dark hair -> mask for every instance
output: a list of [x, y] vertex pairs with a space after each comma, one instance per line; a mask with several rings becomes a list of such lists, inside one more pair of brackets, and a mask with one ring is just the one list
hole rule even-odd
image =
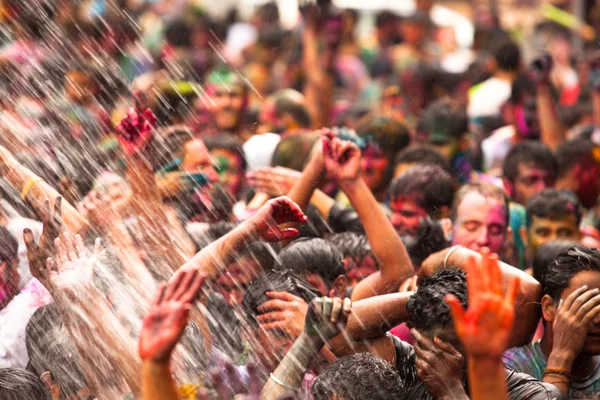
[[559, 300], [563, 291], [568, 287], [571, 279], [580, 272], [585, 271], [593, 271], [600, 272], [600, 252], [595, 249], [591, 249], [581, 245], [576, 245], [561, 254], [552, 262], [548, 265], [544, 274], [542, 274], [541, 284], [543, 294], [547, 294], [555, 301]]
[[319, 238], [302, 238], [296, 240], [283, 249], [279, 255], [279, 261], [281, 268], [289, 270], [301, 276], [306, 273], [311, 273], [320, 276], [328, 284], [332, 284], [341, 275], [345, 275], [345, 272], [342, 253], [336, 247], [333, 243]]
[[359, 353], [338, 359], [319, 375], [313, 385], [311, 390], [314, 400], [331, 400], [334, 395], [340, 400], [362, 400], [367, 399], [372, 400], [405, 399], [404, 383], [393, 365], [380, 358], [369, 353]]
[[428, 217], [421, 219], [415, 235], [402, 234], [400, 236], [405, 246], [414, 267], [419, 268], [422, 264], [430, 255], [446, 248], [450, 245], [445, 236], [441, 226], [438, 222]]
[[424, 164], [437, 165], [448, 173], [451, 169], [450, 164], [446, 157], [432, 146], [426, 145], [417, 145], [415, 146], [411, 146], [403, 150], [396, 157], [394, 163], [396, 167], [400, 164]]
[[288, 113], [298, 124], [302, 128], [310, 128], [312, 121], [309, 112], [304, 102], [298, 101], [299, 100], [295, 95], [301, 95], [300, 93], [291, 89], [283, 90], [275, 94], [274, 99], [274, 110], [277, 117], [280, 117]]
[[402, 123], [390, 117], [383, 115], [368, 115], [358, 121], [355, 129], [358, 135], [363, 138], [367, 137], [373, 141], [388, 158], [391, 166], [397, 153], [407, 147], [410, 143], [411, 137], [408, 128]]
[[582, 138], [576, 138], [562, 143], [556, 150], [556, 158], [558, 165], [558, 177], [564, 177], [572, 168], [574, 166], [581, 163], [590, 163], [588, 162], [596, 163], [596, 159], [594, 157], [594, 151], [597, 147], [592, 141]]
[[582, 207], [578, 198], [571, 192], [566, 190], [550, 189], [546, 189], [532, 196], [526, 207], [527, 222], [527, 226], [530, 227], [534, 216], [540, 218], [555, 220], [560, 219], [569, 215], [575, 215], [578, 226], [581, 220]]
[[442, 207], [450, 207], [455, 193], [455, 183], [453, 178], [445, 171], [440, 167], [436, 165], [417, 165], [410, 168], [394, 180], [391, 184], [388, 193], [391, 201], [397, 198], [407, 198], [414, 201], [430, 214], [434, 214], [439, 211]]
[[533, 96], [535, 96], [537, 92], [536, 84], [535, 81], [525, 74], [519, 74], [513, 83], [511, 91], [510, 102], [514, 104], [518, 104], [526, 94]]
[[335, 233], [329, 236], [328, 240], [336, 246], [336, 247], [341, 253], [343, 257], [350, 257], [357, 266], [367, 257], [370, 256], [377, 262], [377, 260], [373, 252], [370, 244], [366, 235], [357, 233], [356, 232], [346, 231], [347, 232]]
[[166, 27], [164, 33], [165, 40], [170, 44], [176, 47], [190, 47], [190, 39], [192, 35], [192, 31], [191, 27], [187, 22], [182, 19], [178, 19], [169, 23]]
[[424, 279], [415, 292], [408, 300], [406, 306], [406, 310], [408, 314], [408, 324], [419, 331], [426, 331], [438, 327], [444, 327], [453, 325], [453, 321], [451, 316], [449, 307], [445, 300], [446, 294], [453, 294], [459, 299], [465, 309], [468, 305], [466, 276], [466, 272], [455, 267], [441, 269], [433, 275]]
[[546, 243], [545, 243], [536, 249], [533, 261], [533, 277], [541, 283], [543, 275], [544, 275], [549, 264], [556, 260], [561, 253], [565, 252], [578, 244], [576, 241], [564, 240], [552, 240]]
[[519, 165], [523, 164], [543, 169], [547, 171], [554, 177], [557, 171], [557, 164], [556, 159], [549, 147], [542, 143], [535, 141], [525, 141], [514, 146], [507, 155], [503, 163], [503, 175], [513, 184], [517, 178], [519, 173]]
[[255, 321], [256, 316], [259, 314], [258, 307], [271, 298], [266, 297], [266, 292], [273, 291], [287, 292], [303, 299], [308, 303], [316, 297], [320, 297], [322, 295], [308, 283], [291, 271], [283, 270], [274, 270], [263, 273], [253, 280], [248, 287], [242, 303], [242, 307], [250, 318], [250, 321]]
[[225, 150], [233, 153], [239, 157], [242, 165], [243, 170], [245, 170], [247, 164], [243, 148], [243, 143], [238, 137], [228, 133], [221, 133], [216, 135], [207, 137], [204, 141], [204, 143], [208, 150], [211, 151], [218, 149]]
[[495, 55], [496, 62], [499, 69], [506, 71], [514, 71], [519, 69], [521, 61], [521, 56], [519, 47], [513, 42], [509, 41], [501, 45], [498, 49]]
[[457, 191], [452, 204], [450, 215], [451, 221], [456, 222], [458, 209], [464, 198], [467, 194], [474, 192], [478, 193], [486, 198], [492, 198], [502, 202], [506, 211], [506, 216], [505, 221], [507, 229], [509, 225], [509, 219], [510, 209], [508, 197], [504, 191], [498, 187], [490, 183], [482, 182], [484, 183], [473, 183], [464, 185]]
[[468, 132], [468, 119], [465, 107], [458, 102], [447, 97], [434, 101], [427, 109], [426, 109], [421, 120], [423, 129], [430, 135], [443, 135], [453, 139], [458, 139]]
[[11, 234], [9, 230], [5, 228], [0, 226], [0, 262], [10, 262], [16, 260], [18, 256], [18, 242], [16, 238]]
[[296, 170], [297, 171], [302, 171], [307, 160], [308, 160], [314, 145], [321, 137], [320, 133], [296, 133], [287, 135], [281, 139], [276, 148], [273, 155], [272, 162], [273, 166], [280, 166]]
[[15, 368], [2, 368], [0, 371], [0, 399], [5, 400], [51, 400], [52, 397], [41, 380], [31, 372], [25, 369]]

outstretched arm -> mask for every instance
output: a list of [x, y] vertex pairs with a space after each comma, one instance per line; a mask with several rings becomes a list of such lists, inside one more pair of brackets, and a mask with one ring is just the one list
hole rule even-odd
[[414, 268], [404, 245], [389, 220], [385, 215], [373, 195], [360, 175], [360, 150], [354, 143], [329, 136], [323, 136], [324, 148], [323, 153], [326, 169], [336, 180], [341, 188], [348, 197], [363, 225], [374, 254], [380, 262], [380, 270], [361, 281], [354, 289], [352, 296], [353, 301], [396, 291], [402, 282], [414, 274]]

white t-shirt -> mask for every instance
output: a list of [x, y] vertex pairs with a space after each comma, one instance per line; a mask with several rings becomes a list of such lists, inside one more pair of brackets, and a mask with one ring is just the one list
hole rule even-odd
[[484, 170], [490, 174], [494, 175], [501, 170], [505, 158], [510, 150], [513, 146], [513, 139], [516, 134], [516, 131], [513, 125], [500, 128], [493, 132], [491, 136], [484, 140], [481, 145], [484, 159]]
[[472, 87], [468, 92], [469, 102], [467, 110], [468, 117], [472, 119], [474, 118], [499, 115], [503, 104], [511, 97], [512, 84], [508, 81], [492, 77], [485, 81]]

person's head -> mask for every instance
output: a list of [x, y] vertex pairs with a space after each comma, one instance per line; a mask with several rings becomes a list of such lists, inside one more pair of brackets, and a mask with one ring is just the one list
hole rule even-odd
[[520, 50], [518, 46], [514, 43], [512, 41], [508, 41], [499, 46], [495, 54], [495, 59], [498, 70], [505, 72], [514, 72], [518, 71], [521, 65], [521, 59]]
[[15, 368], [2, 368], [0, 371], [0, 399], [5, 400], [52, 400], [52, 396], [46, 388], [40, 378], [35, 375], [31, 372], [25, 369]]
[[567, 141], [561, 144], [556, 151], [556, 157], [558, 165], [558, 169], [556, 185], [557, 188], [571, 190], [577, 195], [584, 207], [589, 208], [594, 206], [600, 193], [600, 148], [592, 142], [588, 140], [580, 138]]
[[534, 195], [527, 205], [526, 213], [527, 215], [527, 236], [526, 240], [531, 255], [535, 254], [537, 248], [549, 241], [558, 239], [578, 241], [580, 237], [579, 225], [581, 221], [581, 205], [576, 196], [571, 192], [563, 190], [552, 189], [548, 189]]
[[257, 277], [249, 286], [243, 300], [242, 305], [249, 322], [243, 328], [248, 329], [248, 338], [257, 351], [256, 352], [267, 371], [273, 371], [287, 352], [293, 343], [295, 338], [291, 338], [282, 330], [266, 330], [259, 325], [256, 317], [262, 313], [258, 308], [267, 301], [272, 300], [265, 293], [270, 292], [286, 292], [303, 299], [307, 304], [316, 297], [320, 298], [321, 294], [301, 278], [288, 270], [274, 270], [264, 273]]
[[437, 165], [445, 171], [449, 172], [451, 169], [449, 161], [437, 150], [434, 147], [426, 145], [415, 145], [417, 146], [412, 146], [405, 149], [398, 154], [395, 159], [394, 178], [396, 178], [413, 166], [420, 164], [424, 164]]
[[437, 219], [447, 217], [455, 191], [455, 182], [449, 174], [436, 165], [416, 165], [405, 172], [393, 181], [388, 192], [392, 214], [391, 221], [398, 232], [415, 233], [421, 219], [428, 216]]
[[214, 123], [219, 130], [234, 132], [238, 128], [243, 116], [248, 100], [248, 95], [246, 86], [237, 74], [232, 71], [225, 69], [216, 69], [209, 74], [207, 81], [208, 91], [212, 99], [210, 111]]
[[337, 360], [318, 376], [311, 389], [314, 400], [362, 400], [366, 399], [373, 400], [404, 399], [404, 384], [394, 366], [382, 359], [367, 352], [344, 357]]
[[429, 19], [426, 13], [421, 11], [418, 11], [407, 17], [400, 22], [400, 30], [402, 38], [407, 44], [416, 47], [420, 47], [427, 32], [429, 23]]
[[18, 243], [15, 237], [5, 228], [0, 226], [0, 310], [4, 308], [19, 292], [20, 280], [18, 269], [18, 264], [19, 260], [18, 255]]
[[529, 141], [518, 144], [510, 150], [505, 159], [503, 165], [504, 185], [507, 192], [514, 202], [524, 205], [526, 205], [533, 195], [545, 189], [553, 187], [556, 176], [557, 164], [553, 153], [547, 146], [539, 142]]
[[468, 305], [466, 273], [458, 268], [450, 267], [441, 270], [423, 280], [415, 292], [408, 300], [406, 306], [408, 317], [408, 325], [430, 339], [437, 337], [442, 340], [454, 346], [458, 351], [462, 348], [455, 332], [452, 318], [449, 307], [445, 300], [446, 294], [454, 294], [460, 301], [465, 309]]
[[432, 254], [442, 250], [448, 247], [449, 243], [446, 239], [442, 227], [439, 222], [433, 219], [427, 217], [421, 219], [415, 234], [404, 234], [400, 235], [402, 241], [415, 268], [419, 268], [423, 262]]
[[421, 129], [426, 133], [429, 143], [442, 153], [448, 160], [452, 160], [455, 155], [469, 146], [464, 135], [468, 132], [468, 120], [465, 106], [456, 101], [446, 97], [435, 101], [424, 112], [421, 122]]
[[82, 105], [88, 103], [91, 99], [94, 93], [94, 84], [93, 75], [90, 69], [83, 67], [73, 67], [66, 72], [64, 85], [66, 97], [72, 103]]
[[[600, 288], [600, 251], [579, 245], [573, 247], [559, 255], [554, 261], [548, 265], [542, 277], [541, 282], [543, 296], [541, 301], [542, 309], [542, 315], [545, 327], [544, 337], [553, 338], [553, 323], [556, 317], [557, 308], [560, 301], [565, 299], [577, 289], [585, 285], [591, 290]], [[580, 354], [591, 355], [600, 355], [600, 316], [596, 316], [589, 324], [586, 338]]]
[[239, 199], [240, 191], [244, 185], [245, 176], [246, 162], [242, 145], [242, 141], [236, 136], [224, 133], [207, 138], [204, 143], [209, 151], [212, 158], [217, 167], [217, 171], [219, 175], [219, 181], [226, 191], [235, 199]]
[[345, 274], [344, 263], [344, 258], [342, 254], [333, 243], [319, 238], [302, 238], [293, 242], [282, 250], [279, 255], [279, 260], [281, 268], [289, 270], [300, 276], [308, 282], [324, 296], [331, 296], [344, 297], [348, 284], [348, 280]]
[[219, 176], [217, 172], [209, 151], [204, 143], [201, 139], [191, 139], [183, 143], [181, 162], [181, 170], [190, 174], [199, 173], [204, 173], [210, 182], [215, 182], [219, 180]]
[[302, 171], [305, 165], [308, 160], [316, 142], [320, 139], [321, 135], [318, 133], [293, 133], [283, 137], [277, 146], [274, 153], [272, 162], [274, 166], [280, 166], [293, 169], [298, 171]]
[[298, 91], [291, 89], [284, 89], [275, 93], [267, 99], [261, 108], [259, 119], [262, 124], [266, 124], [270, 126], [272, 132], [278, 133], [282, 133], [289, 130], [302, 129], [308, 129], [311, 125], [311, 118], [306, 105], [306, 101], [303, 95]]
[[491, 252], [501, 256], [510, 231], [509, 222], [509, 200], [503, 190], [489, 183], [466, 184], [457, 191], [453, 201], [450, 216], [453, 223], [452, 240], [452, 245], [461, 245], [472, 250], [479, 252], [486, 248]]
[[565, 252], [574, 246], [578, 245], [578, 242], [569, 240], [562, 240], [558, 239], [549, 241], [537, 248], [534, 255], [532, 268], [533, 270], [533, 277], [539, 282], [541, 282], [543, 276], [546, 272], [548, 265], [556, 260], [559, 255]]
[[367, 185], [372, 191], [377, 192], [381, 191], [386, 188], [393, 176], [393, 165], [396, 154], [408, 146], [410, 142], [410, 135], [406, 126], [392, 118], [381, 115], [367, 116], [357, 123], [356, 131], [360, 137], [364, 139], [366, 147], [362, 150], [361, 165], [361, 173]]
[[370, 244], [366, 235], [348, 231], [346, 232], [332, 234], [327, 239], [334, 244], [343, 255], [345, 271], [348, 278], [348, 285], [352, 287], [368, 276], [378, 271], [379, 267], [379, 263], [372, 251]]
[[537, 90], [535, 82], [528, 76], [524, 74], [519, 74], [512, 85], [510, 100], [507, 104], [508, 110], [512, 115], [512, 119], [517, 133], [520, 137], [527, 139], [538, 139], [540, 135], [540, 127], [537, 114], [537, 105], [536, 96]]

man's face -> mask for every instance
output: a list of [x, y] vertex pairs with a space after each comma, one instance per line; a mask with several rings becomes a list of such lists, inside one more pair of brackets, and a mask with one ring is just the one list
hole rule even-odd
[[312, 273], [306, 273], [301, 277], [312, 286], [324, 296], [329, 296], [330, 288], [322, 277], [316, 274]]
[[361, 159], [361, 174], [370, 190], [376, 190], [380, 188], [385, 179], [385, 175], [388, 165], [388, 160], [385, 156], [382, 151], [376, 148], [372, 144], [363, 151]]
[[540, 137], [540, 128], [537, 113], [537, 105], [535, 95], [531, 94], [524, 94], [518, 104], [514, 105], [514, 116], [513, 116], [516, 129], [518, 133], [522, 138], [529, 139], [536, 139]]
[[241, 85], [233, 84], [228, 86], [215, 84], [212, 93], [212, 99], [213, 103], [210, 109], [213, 120], [219, 129], [226, 131], [232, 131], [236, 129], [241, 119], [245, 100], [245, 94], [244, 89]]
[[219, 175], [219, 181], [224, 188], [233, 198], [237, 200], [241, 188], [244, 180], [244, 172], [240, 155], [225, 149], [213, 149], [210, 154], [217, 166], [217, 170]]
[[0, 310], [7, 306], [10, 302], [19, 292], [19, 288], [20, 278], [17, 267], [18, 262], [14, 260], [9, 262], [2, 262], [0, 265]]
[[261, 267], [257, 261], [251, 257], [244, 257], [229, 265], [224, 274], [216, 281], [217, 289], [224, 298], [229, 306], [233, 306], [240, 305], [246, 292], [248, 285], [258, 276], [261, 271]]
[[518, 165], [518, 174], [513, 184], [514, 188], [512, 197], [515, 202], [525, 206], [533, 195], [545, 189], [553, 187], [555, 181], [550, 171], [532, 165], [522, 164], [522, 163]]
[[390, 220], [396, 231], [400, 233], [415, 234], [420, 222], [422, 218], [427, 216], [427, 212], [412, 200], [398, 198], [389, 203], [392, 213]]
[[344, 262], [347, 278], [348, 276], [348, 285], [353, 287], [359, 282], [368, 276], [378, 271], [377, 263], [371, 255], [367, 255], [360, 260], [356, 260], [349, 257], [345, 257]]
[[507, 237], [507, 210], [503, 202], [491, 197], [485, 197], [481, 194], [477, 192], [471, 192], [465, 195], [457, 210], [456, 221], [454, 222], [453, 239], [453, 245], [461, 245], [472, 250], [479, 252], [486, 248], [491, 252], [501, 256]]
[[181, 165], [182, 170], [191, 174], [196, 173], [203, 173], [211, 183], [218, 181], [219, 177], [210, 154], [204, 144], [201, 140], [191, 140], [185, 144], [184, 151], [185, 153]]
[[528, 231], [528, 241], [530, 253], [532, 256], [538, 248], [549, 241], [559, 239], [563, 240], [578, 241], [580, 237], [579, 229], [576, 216], [572, 214], [568, 214], [559, 219], [556, 220], [534, 216], [532, 218], [531, 226]]

